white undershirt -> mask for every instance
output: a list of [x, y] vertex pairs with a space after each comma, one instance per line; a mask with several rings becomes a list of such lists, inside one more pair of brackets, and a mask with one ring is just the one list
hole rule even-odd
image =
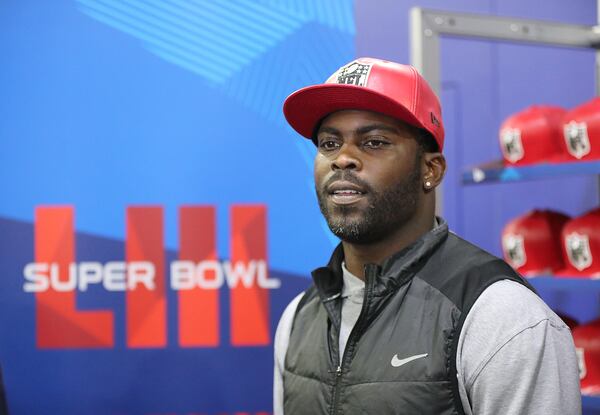
[[343, 286], [341, 295], [342, 300], [341, 322], [339, 340], [339, 361], [341, 362], [350, 333], [357, 321], [361, 311], [364, 295], [365, 285], [364, 281], [351, 273], [346, 269], [345, 262], [342, 263], [343, 279]]

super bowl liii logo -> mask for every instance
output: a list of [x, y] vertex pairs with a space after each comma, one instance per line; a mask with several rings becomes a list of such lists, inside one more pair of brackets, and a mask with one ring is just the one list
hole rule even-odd
[[[260, 205], [235, 205], [231, 207], [231, 250], [229, 260], [217, 260], [216, 239], [216, 211], [214, 206], [184, 206], [179, 208], [179, 258], [166, 266], [163, 239], [163, 208], [156, 206], [127, 207], [126, 215], [125, 261], [96, 262], [75, 260], [74, 209], [70, 206], [40, 206], [35, 211], [35, 261], [23, 267], [23, 290], [36, 296], [36, 340], [38, 348], [114, 348], [114, 311], [110, 309], [81, 310], [76, 307], [77, 295], [91, 289], [125, 293], [125, 312], [126, 346], [130, 348], [165, 348], [167, 341], [167, 303], [166, 286], [177, 292], [178, 343], [183, 347], [217, 347], [220, 343], [220, 316], [219, 289], [226, 286], [229, 293], [230, 343], [238, 347], [270, 344], [269, 291], [280, 287], [280, 280], [269, 276], [267, 262], [266, 206]], [[170, 271], [167, 285], [166, 270]]]

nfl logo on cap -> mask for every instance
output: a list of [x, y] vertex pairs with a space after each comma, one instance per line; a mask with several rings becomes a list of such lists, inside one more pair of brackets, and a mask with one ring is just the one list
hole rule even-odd
[[365, 87], [372, 65], [370, 64], [363, 64], [358, 62], [354, 62], [349, 65], [341, 68], [329, 78], [326, 82], [331, 83], [343, 84], [361, 86]]

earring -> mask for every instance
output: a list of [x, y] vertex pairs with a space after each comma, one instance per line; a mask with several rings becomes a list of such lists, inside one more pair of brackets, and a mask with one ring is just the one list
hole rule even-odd
[[431, 182], [427, 181], [425, 183], [425, 187], [428, 188], [432, 187], [431, 186]]

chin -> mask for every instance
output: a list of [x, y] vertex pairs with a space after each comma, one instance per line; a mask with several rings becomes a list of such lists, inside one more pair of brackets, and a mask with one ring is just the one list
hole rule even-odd
[[327, 218], [326, 217], [329, 228], [334, 235], [345, 242], [360, 244], [358, 243], [367, 243], [373, 239], [369, 237], [371, 233], [368, 225], [362, 218], [353, 220], [345, 216], [340, 218], [340, 217], [331, 216]]

